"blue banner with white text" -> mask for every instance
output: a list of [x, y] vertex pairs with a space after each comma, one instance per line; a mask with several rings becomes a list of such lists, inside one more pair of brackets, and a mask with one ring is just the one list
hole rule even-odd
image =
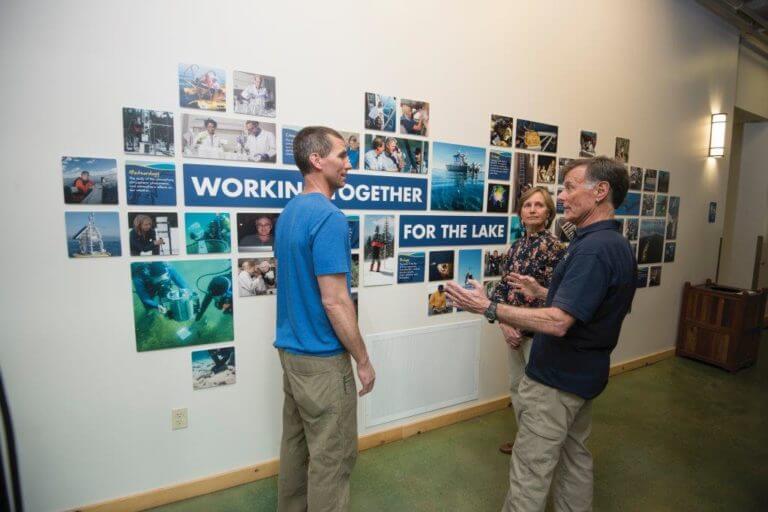
[[484, 245], [505, 244], [507, 235], [507, 216], [455, 216], [401, 215], [399, 229], [399, 247], [457, 246], [468, 245]]

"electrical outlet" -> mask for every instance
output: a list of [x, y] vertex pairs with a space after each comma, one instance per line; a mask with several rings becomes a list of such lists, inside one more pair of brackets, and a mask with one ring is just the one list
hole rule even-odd
[[184, 429], [188, 427], [188, 408], [180, 408], [178, 409], [172, 409], [172, 430]]

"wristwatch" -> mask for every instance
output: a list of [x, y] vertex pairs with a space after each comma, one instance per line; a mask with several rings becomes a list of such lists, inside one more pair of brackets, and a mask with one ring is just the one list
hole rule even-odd
[[484, 316], [490, 323], [494, 323], [497, 319], [497, 312], [496, 314], [497, 306], [497, 302], [491, 300], [491, 301], [488, 307], [484, 312]]

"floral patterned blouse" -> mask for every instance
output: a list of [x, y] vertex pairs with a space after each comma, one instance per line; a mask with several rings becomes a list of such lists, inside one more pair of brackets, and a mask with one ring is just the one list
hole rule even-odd
[[537, 233], [526, 235], [514, 242], [507, 253], [507, 261], [503, 271], [502, 280], [494, 289], [490, 298], [498, 302], [520, 307], [542, 307], [546, 304], [544, 299], [530, 298], [519, 292], [514, 292], [505, 281], [506, 273], [511, 272], [534, 277], [538, 283], [548, 289], [555, 268], [564, 254], [566, 247], [549, 230], [543, 230]]

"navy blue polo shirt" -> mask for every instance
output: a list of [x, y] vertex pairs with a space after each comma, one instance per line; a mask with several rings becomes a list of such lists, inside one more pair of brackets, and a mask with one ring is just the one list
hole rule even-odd
[[617, 343], [623, 320], [629, 309], [635, 293], [637, 264], [628, 242], [619, 232], [619, 222], [607, 219], [576, 230], [576, 235], [563, 258], [554, 270], [545, 305], [556, 307], [575, 317], [576, 321], [562, 338], [541, 333], [535, 335], [526, 372], [528, 377], [551, 387], [577, 395], [585, 399], [592, 399], [601, 393], [607, 384], [611, 353]]

